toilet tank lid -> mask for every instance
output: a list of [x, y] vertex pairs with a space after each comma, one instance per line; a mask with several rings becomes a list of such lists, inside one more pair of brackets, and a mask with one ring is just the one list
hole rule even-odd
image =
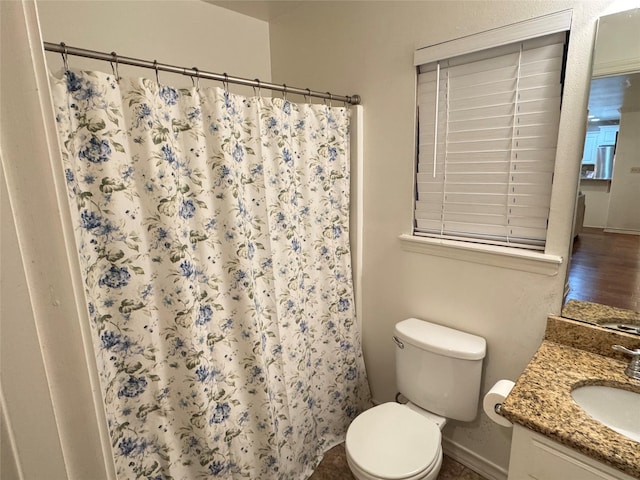
[[414, 318], [410, 318], [397, 323], [395, 327], [395, 335], [401, 340], [422, 349], [435, 353], [455, 358], [470, 360], [484, 359], [486, 352], [486, 340], [482, 337], [428, 322]]

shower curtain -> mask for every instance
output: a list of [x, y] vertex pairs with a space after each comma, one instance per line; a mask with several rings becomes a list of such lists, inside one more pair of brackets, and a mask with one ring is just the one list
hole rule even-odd
[[349, 113], [346, 108], [294, 103], [278, 98], [245, 97], [217, 88], [178, 89], [146, 79], [116, 79], [108, 73], [67, 70], [60, 79], [52, 78], [53, 98], [96, 358], [118, 479], [197, 479], [201, 478], [300, 479], [309, 476], [324, 451], [342, 440], [349, 422], [368, 404], [369, 396], [354, 309], [349, 246]]

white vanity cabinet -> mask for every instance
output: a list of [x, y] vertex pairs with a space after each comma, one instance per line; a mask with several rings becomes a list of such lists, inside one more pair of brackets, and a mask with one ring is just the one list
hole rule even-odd
[[633, 477], [560, 444], [543, 435], [539, 434], [519, 425], [514, 424], [508, 480], [635, 480]]

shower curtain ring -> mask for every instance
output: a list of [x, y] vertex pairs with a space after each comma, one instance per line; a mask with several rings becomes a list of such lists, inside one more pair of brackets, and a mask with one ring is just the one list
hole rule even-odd
[[199, 80], [200, 82], [200, 78], [199, 69], [196, 67], [192, 67], [192, 71], [193, 69], [195, 72], [195, 83], [194, 80], [194, 76], [191, 77], [191, 79], [196, 91], [199, 92], [200, 87]]
[[63, 64], [65, 71], [65, 72], [69, 70], [68, 63], [68, 50], [66, 44], [63, 42], [61, 42], [60, 45], [61, 46], [63, 50], [62, 54]]
[[[113, 58], [112, 62], [111, 60], [110, 62], [112, 69], [114, 75], [117, 83], [119, 83], [120, 78], [119, 73], [119, 68], [118, 70], [119, 65], [118, 61], [118, 57], [115, 51], [111, 52], [111, 54]], [[114, 63], [115, 61], [115, 65], [114, 67]]]
[[307, 94], [303, 95], [305, 102], [310, 103], [311, 103], [311, 90], [308, 88], [306, 88]]
[[254, 80], [257, 84], [257, 95], [256, 92], [256, 88], [255, 86], [253, 87], [254, 91], [254, 96], [259, 96], [257, 97], [261, 98], [261, 82], [259, 78], [254, 79]]
[[283, 99], [286, 103], [287, 101], [287, 88], [286, 84], [283, 84]]
[[226, 92], [228, 93], [229, 92], [228, 83], [228, 75], [227, 73], [223, 73], [224, 79], [222, 83], [223, 83], [223, 87]]
[[160, 85], [159, 78], [159, 69], [157, 60], [153, 60], [153, 63], [155, 71], [156, 81], [158, 85]]
[[332, 107], [333, 95], [331, 92], [327, 92], [327, 93], [329, 96], [329, 105], [330, 109]]

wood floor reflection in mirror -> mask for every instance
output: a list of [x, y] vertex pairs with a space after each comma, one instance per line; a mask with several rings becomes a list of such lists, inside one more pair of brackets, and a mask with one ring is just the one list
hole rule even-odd
[[585, 227], [581, 233], [575, 238], [569, 274], [569, 292], [566, 298], [567, 302], [571, 300], [582, 300], [629, 310], [640, 311], [640, 235], [609, 233], [599, 229]]

